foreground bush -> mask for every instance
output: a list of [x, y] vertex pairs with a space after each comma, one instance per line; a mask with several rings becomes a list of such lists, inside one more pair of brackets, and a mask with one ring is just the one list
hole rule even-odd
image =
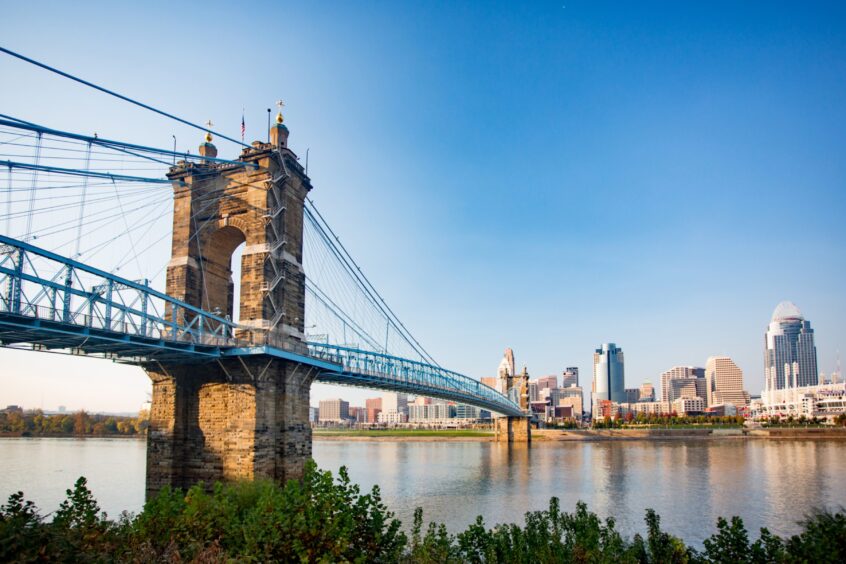
[[481, 517], [460, 534], [450, 535], [445, 526], [431, 523], [424, 530], [422, 510], [416, 510], [410, 540], [381, 500], [378, 488], [365, 495], [349, 479], [343, 468], [336, 480], [310, 463], [303, 481], [291, 481], [283, 487], [267, 482], [216, 485], [210, 492], [198, 485], [185, 492], [166, 489], [147, 503], [139, 516], [124, 515], [112, 522], [99, 509], [82, 477], [56, 512], [45, 517], [18, 492], [0, 510], [0, 562], [62, 561], [67, 562], [326, 562], [489, 563], [620, 562], [643, 563], [727, 562], [756, 563], [783, 562], [846, 562], [846, 515], [826, 513], [807, 518], [801, 534], [784, 540], [762, 529], [759, 538], [752, 543], [741, 519], [718, 520], [716, 533], [704, 542], [704, 550], [698, 551], [660, 529], [660, 517], [649, 509], [645, 517], [645, 537], [638, 534], [631, 540], [622, 537], [611, 518], [603, 521], [580, 502], [573, 513], [562, 512], [557, 498], [552, 498], [548, 510], [526, 513], [524, 526], [512, 524], [488, 528]]

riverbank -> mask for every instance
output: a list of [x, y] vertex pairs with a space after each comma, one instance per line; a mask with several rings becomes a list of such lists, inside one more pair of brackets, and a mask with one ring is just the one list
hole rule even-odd
[[540, 441], [594, 441], [692, 439], [717, 440], [724, 439], [846, 439], [846, 428], [838, 427], [829, 428], [825, 427], [751, 429], [739, 428], [683, 428], [675, 429], [669, 428], [655, 429], [608, 429], [594, 430], [590, 429], [568, 430], [545, 429], [533, 430], [532, 439]]
[[146, 440], [146, 433], [127, 435], [129, 434], [90, 434], [78, 435], [70, 433], [35, 433], [25, 431], [21, 432], [0, 432], [0, 438], [51, 438], [74, 439], [82, 439], [93, 438], [95, 439]]
[[447, 440], [452, 441], [494, 441], [494, 430], [478, 429], [442, 429], [438, 430], [426, 429], [382, 429], [378, 430], [362, 429], [314, 429], [312, 435], [313, 440], [340, 441], [406, 441], [435, 442]]
[[[536, 429], [532, 431], [532, 440], [542, 442], [648, 440], [699, 439], [705, 440], [738, 439], [846, 439], [846, 427], [805, 427], [757, 429], [719, 427], [715, 428], [686, 428], [614, 429], [571, 429], [567, 430], [555, 429]], [[359, 429], [315, 429], [312, 436], [314, 440], [337, 441], [407, 441], [411, 442], [468, 441], [491, 442], [496, 439], [493, 430], [468, 430], [390, 429], [379, 430]]]

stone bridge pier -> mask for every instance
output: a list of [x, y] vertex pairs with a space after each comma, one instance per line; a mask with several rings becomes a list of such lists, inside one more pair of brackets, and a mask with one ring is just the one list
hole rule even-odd
[[495, 419], [495, 440], [498, 442], [505, 442], [512, 443], [516, 442], [523, 443], [527, 443], [531, 442], [531, 426], [529, 417], [509, 417], [503, 416]]
[[302, 476], [305, 463], [311, 456], [311, 430], [308, 419], [309, 390], [317, 369], [296, 362], [263, 355], [255, 355], [202, 365], [180, 365], [148, 367], [147, 371], [153, 383], [153, 397], [148, 436], [146, 492], [148, 499], [166, 486], [187, 488], [199, 482], [210, 485], [216, 481], [252, 480], [258, 478], [267, 478], [281, 482]]

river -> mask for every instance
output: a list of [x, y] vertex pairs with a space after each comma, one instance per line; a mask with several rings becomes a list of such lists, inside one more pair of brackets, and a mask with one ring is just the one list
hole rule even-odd
[[[501, 522], [521, 522], [526, 511], [546, 508], [550, 496], [560, 497], [562, 508], [571, 512], [580, 499], [601, 516], [613, 516], [625, 536], [644, 531], [643, 510], [652, 507], [661, 515], [665, 529], [696, 545], [714, 531], [717, 516], [740, 515], [756, 539], [758, 528], [766, 526], [776, 534], [787, 535], [800, 530], [796, 522], [813, 509], [846, 507], [843, 470], [846, 465], [846, 442], [829, 440], [690, 440], [536, 443], [529, 447], [483, 442], [414, 442], [314, 441], [314, 457], [320, 467], [334, 471], [346, 464], [352, 480], [366, 489], [379, 484], [385, 502], [405, 524], [410, 524], [415, 506], [423, 507], [425, 519], [445, 522], [453, 533], [462, 530], [480, 514], [489, 526]], [[45, 513], [55, 509], [77, 477], [84, 474], [101, 507], [113, 517], [124, 511], [139, 512], [144, 501], [145, 441], [117, 439], [4, 438], [0, 440], [0, 497], [4, 503], [10, 494], [21, 489]]]

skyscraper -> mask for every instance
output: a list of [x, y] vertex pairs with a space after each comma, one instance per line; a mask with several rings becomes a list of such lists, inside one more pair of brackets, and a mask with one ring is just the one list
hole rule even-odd
[[814, 334], [809, 321], [805, 320], [800, 310], [792, 302], [782, 301], [775, 309], [765, 335], [765, 390], [772, 390], [818, 385], [817, 355], [814, 340]]
[[705, 373], [707, 396], [707, 406], [730, 403], [738, 407], [749, 405], [749, 395], [743, 388], [743, 372], [728, 356], [709, 357], [706, 364]]
[[387, 414], [390, 413], [401, 413], [408, 414], [408, 400], [406, 394], [391, 392], [386, 392], [382, 397], [381, 408], [383, 413]]
[[480, 380], [482, 384], [492, 388], [497, 389], [499, 378], [495, 377], [481, 377]]
[[603, 400], [608, 400], [614, 402], [626, 402], [626, 395], [624, 381], [624, 352], [613, 343], [606, 343], [594, 352], [594, 375], [592, 404], [594, 405]]
[[552, 375], [536, 379], [536, 382], [539, 390], [557, 388], [558, 386], [557, 375]]
[[515, 366], [514, 355], [512, 349], [507, 348], [499, 365], [497, 373], [497, 384], [495, 388], [500, 392], [507, 395], [510, 385], [509, 381], [515, 376]]
[[645, 381], [640, 388], [639, 401], [645, 401], [650, 402], [655, 401], [655, 394], [654, 387], [650, 381]]
[[702, 397], [704, 401], [706, 394], [706, 387], [704, 379], [705, 373], [705, 368], [689, 366], [675, 366], [661, 374], [661, 400], [665, 402], [671, 402], [680, 397], [678, 390], [683, 389], [685, 383], [678, 383], [674, 386], [671, 381], [677, 379], [690, 379], [703, 378], [701, 382], [692, 379], [688, 384], [692, 385], [696, 391], [695, 395], [690, 395], [691, 392], [682, 392], [691, 397]]
[[563, 373], [562, 387], [565, 388], [575, 385], [575, 386], [579, 386], [579, 374], [578, 367], [567, 367]]
[[378, 398], [371, 398], [366, 400], [367, 422], [374, 423], [377, 421], [378, 415], [382, 410], [382, 397]]
[[515, 363], [512, 349], [508, 348], [504, 351], [504, 355], [499, 365], [497, 373], [498, 378], [502, 379], [506, 374], [513, 377], [515, 374]]
[[319, 402], [319, 407], [318, 411], [319, 415], [319, 420], [322, 422], [342, 422], [348, 419], [349, 415], [349, 403], [341, 399], [331, 399], [329, 400], [323, 400]]

